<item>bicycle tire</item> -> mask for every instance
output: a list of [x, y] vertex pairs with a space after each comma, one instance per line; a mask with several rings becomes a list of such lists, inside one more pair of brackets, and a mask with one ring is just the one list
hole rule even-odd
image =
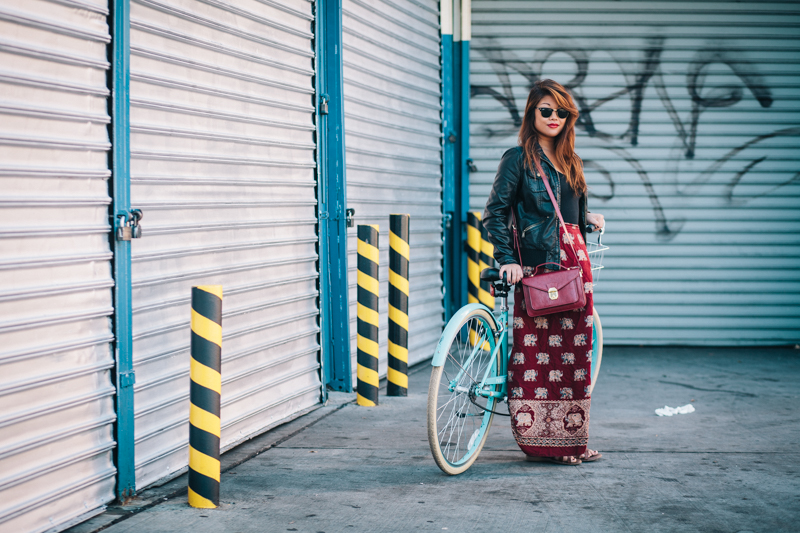
[[[468, 391], [474, 389], [475, 381], [480, 380], [492, 362], [491, 354], [495, 346], [494, 319], [487, 308], [477, 308], [460, 319], [457, 327], [446, 326], [439, 346], [447, 346], [447, 356], [442, 365], [432, 369], [429, 387], [427, 412], [428, 440], [434, 460], [441, 470], [449, 475], [456, 475], [464, 472], [473, 464], [484, 446], [494, 415], [492, 411], [497, 403], [495, 399], [472, 395]], [[470, 324], [479, 324], [482, 328], [478, 342], [470, 342]], [[466, 364], [455, 390], [451, 390], [451, 384], [458, 374], [459, 367]], [[499, 350], [489, 377], [495, 377], [501, 355]], [[479, 348], [469, 364], [469, 355], [480, 342], [483, 349]], [[484, 386], [488, 390], [500, 391], [501, 385]]]
[[595, 307], [593, 311], [592, 352], [591, 375], [591, 383], [589, 387], [589, 394], [591, 395], [595, 386], [601, 365], [603, 348], [603, 336], [602, 327], [599, 315]]

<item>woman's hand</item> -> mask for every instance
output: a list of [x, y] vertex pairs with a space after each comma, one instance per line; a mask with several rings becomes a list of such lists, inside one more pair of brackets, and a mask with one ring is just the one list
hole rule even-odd
[[508, 272], [508, 277], [507, 282], [510, 284], [515, 284], [522, 280], [523, 276], [523, 271], [520, 265], [514, 264], [508, 264], [500, 267], [500, 279], [503, 280], [503, 274]]
[[596, 213], [587, 213], [586, 218], [587, 223], [595, 226], [599, 229], [603, 228], [605, 224], [604, 217], [602, 214]]

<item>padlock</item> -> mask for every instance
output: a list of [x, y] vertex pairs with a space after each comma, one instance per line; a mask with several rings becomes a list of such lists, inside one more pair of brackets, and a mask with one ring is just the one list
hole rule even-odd
[[355, 226], [355, 222], [354, 217], [355, 213], [355, 209], [351, 208], [347, 208], [349, 209], [346, 209], [346, 227], [351, 228]]
[[128, 241], [132, 239], [132, 230], [128, 223], [126, 215], [117, 215], [118, 221], [116, 232], [116, 239], [119, 241]]
[[142, 232], [142, 228], [139, 222], [143, 218], [143, 214], [141, 210], [137, 209], [131, 209], [131, 221], [132, 239], [141, 238]]
[[127, 226], [118, 226], [116, 236], [118, 241], [129, 241], [133, 238], [132, 233], [132, 227], [125, 225]]

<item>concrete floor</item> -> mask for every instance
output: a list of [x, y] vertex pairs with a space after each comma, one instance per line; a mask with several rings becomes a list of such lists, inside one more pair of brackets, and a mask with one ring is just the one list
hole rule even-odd
[[[737, 348], [710, 349], [608, 347], [605, 354], [591, 409], [590, 446], [604, 453], [603, 461], [572, 467], [524, 462], [512, 438], [507, 418], [496, 417], [487, 446], [471, 469], [458, 477], [447, 477], [434, 464], [427, 444], [425, 418], [428, 365], [414, 368], [408, 398], [383, 398], [377, 408], [361, 408], [349, 403], [353, 395], [333, 394], [329, 405], [245, 444], [224, 456], [223, 467], [241, 462], [221, 476], [221, 509], [193, 510], [185, 502], [185, 476], [147, 493], [125, 508], [110, 508], [107, 513], [72, 529], [70, 533], [106, 532], [337, 532], [472, 531], [603, 532], [700, 531], [705, 532], [800, 531], [800, 350]], [[654, 408], [689, 404], [696, 406], [695, 413], [668, 418], [655, 416]]]

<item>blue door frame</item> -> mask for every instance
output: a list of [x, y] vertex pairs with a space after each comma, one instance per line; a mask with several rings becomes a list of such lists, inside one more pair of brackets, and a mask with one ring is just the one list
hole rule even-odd
[[110, 213], [112, 232], [110, 240], [114, 253], [113, 263], [114, 287], [114, 344], [115, 368], [113, 376], [116, 388], [115, 459], [117, 471], [116, 497], [123, 502], [135, 495], [134, 416], [134, 396], [133, 385], [135, 381], [132, 359], [132, 297], [131, 274], [131, 242], [116, 240], [116, 229], [129, 218], [131, 209], [130, 196], [130, 126], [129, 97], [130, 75], [130, 0], [113, 0], [111, 12], [111, 69], [109, 79], [111, 87], [110, 113], [111, 117], [110, 132], [112, 147], [110, 155], [112, 172], [110, 185], [112, 198], [112, 209]]
[[442, 85], [442, 129], [443, 155], [442, 166], [443, 188], [443, 217], [444, 251], [443, 256], [445, 321], [449, 320], [461, 305], [459, 293], [459, 264], [461, 255], [460, 218], [457, 199], [458, 197], [455, 178], [455, 142], [458, 136], [455, 127], [453, 92], [454, 88], [453, 53], [453, 1], [444, 0], [440, 5], [441, 51]]
[[324, 376], [327, 386], [337, 391], [352, 392], [352, 374], [351, 370], [347, 265], [346, 190], [343, 76], [342, 49], [342, 0], [318, 0], [316, 6], [316, 58], [318, 190], [318, 216], [320, 243], [320, 266], [321, 330]]

